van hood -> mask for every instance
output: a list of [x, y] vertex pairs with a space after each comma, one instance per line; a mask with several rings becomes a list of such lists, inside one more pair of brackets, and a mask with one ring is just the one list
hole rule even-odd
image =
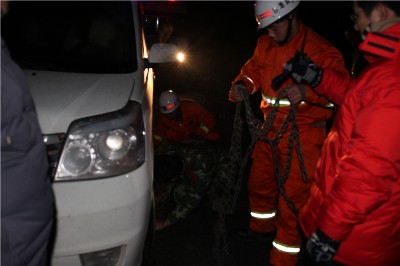
[[126, 105], [132, 93], [134, 86], [134, 80], [132, 74], [87, 74], [39, 71], [25, 70], [38, 115], [39, 121], [43, 134], [65, 133], [72, 121], [82, 118], [102, 114], [120, 109]]

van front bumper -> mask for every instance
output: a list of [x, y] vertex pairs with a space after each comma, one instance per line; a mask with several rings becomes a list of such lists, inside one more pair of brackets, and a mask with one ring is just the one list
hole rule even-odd
[[152, 178], [146, 163], [137, 169], [125, 175], [103, 179], [68, 182], [57, 182], [53, 184], [54, 193], [56, 198], [57, 216], [55, 243], [52, 259], [52, 266], [96, 265], [98, 263], [90, 264], [81, 261], [100, 259], [102, 255], [111, 257], [102, 259], [115, 261], [115, 265], [140, 265], [142, 258], [142, 251], [146, 236], [152, 202]]

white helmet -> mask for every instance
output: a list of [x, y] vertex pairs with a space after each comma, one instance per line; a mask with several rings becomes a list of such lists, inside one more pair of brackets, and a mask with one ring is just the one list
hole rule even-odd
[[300, 1], [283, 0], [281, 1], [256, 1], [255, 7], [255, 11], [256, 19], [259, 25], [258, 29], [261, 29], [267, 27], [288, 14], [294, 10], [298, 6]]
[[178, 107], [180, 103], [180, 99], [179, 98], [175, 92], [171, 90], [169, 90], [162, 93], [161, 94], [159, 98], [159, 102], [160, 110], [161, 113], [166, 114], [170, 113], [176, 110]]

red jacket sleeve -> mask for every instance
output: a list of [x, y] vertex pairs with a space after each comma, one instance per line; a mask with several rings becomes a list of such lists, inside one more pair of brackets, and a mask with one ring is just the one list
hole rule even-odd
[[178, 130], [175, 130], [175, 125], [170, 122], [172, 121], [163, 115], [161, 115], [159, 119], [159, 121], [154, 131], [154, 133], [153, 137], [156, 145], [160, 142], [165, 140], [175, 142], [179, 141], [186, 138], [186, 135], [182, 132]]
[[323, 69], [323, 77], [321, 83], [314, 90], [320, 95], [326, 96], [330, 100], [339, 106], [343, 102], [346, 92], [351, 82], [355, 81], [351, 79], [349, 74], [337, 71], [333, 69]]
[[260, 88], [259, 67], [260, 63], [258, 61], [261, 56], [259, 54], [266, 46], [266, 38], [262, 36], [257, 40], [257, 44], [252, 56], [242, 67], [240, 73], [234, 80], [231, 84], [241, 81], [245, 83], [248, 90], [249, 94], [253, 94]]
[[193, 117], [193, 120], [196, 120], [198, 123], [197, 127], [195, 128], [193, 134], [198, 135], [208, 138], [209, 135], [211, 139], [217, 139], [219, 138], [219, 134], [217, 133], [215, 129], [216, 121], [214, 116], [207, 110], [204, 107], [197, 103], [193, 102], [192, 104], [188, 105], [188, 109], [189, 115]]

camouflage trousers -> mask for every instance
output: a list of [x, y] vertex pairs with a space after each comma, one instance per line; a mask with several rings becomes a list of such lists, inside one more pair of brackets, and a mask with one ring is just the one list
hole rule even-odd
[[182, 161], [183, 168], [174, 188], [172, 194], [175, 204], [173, 209], [167, 218], [173, 223], [179, 220], [186, 218], [189, 213], [197, 207], [206, 194], [216, 168], [218, 157], [217, 145], [213, 142], [202, 141], [198, 142], [182, 143], [171, 145], [165, 154], [172, 156], [179, 156]]

